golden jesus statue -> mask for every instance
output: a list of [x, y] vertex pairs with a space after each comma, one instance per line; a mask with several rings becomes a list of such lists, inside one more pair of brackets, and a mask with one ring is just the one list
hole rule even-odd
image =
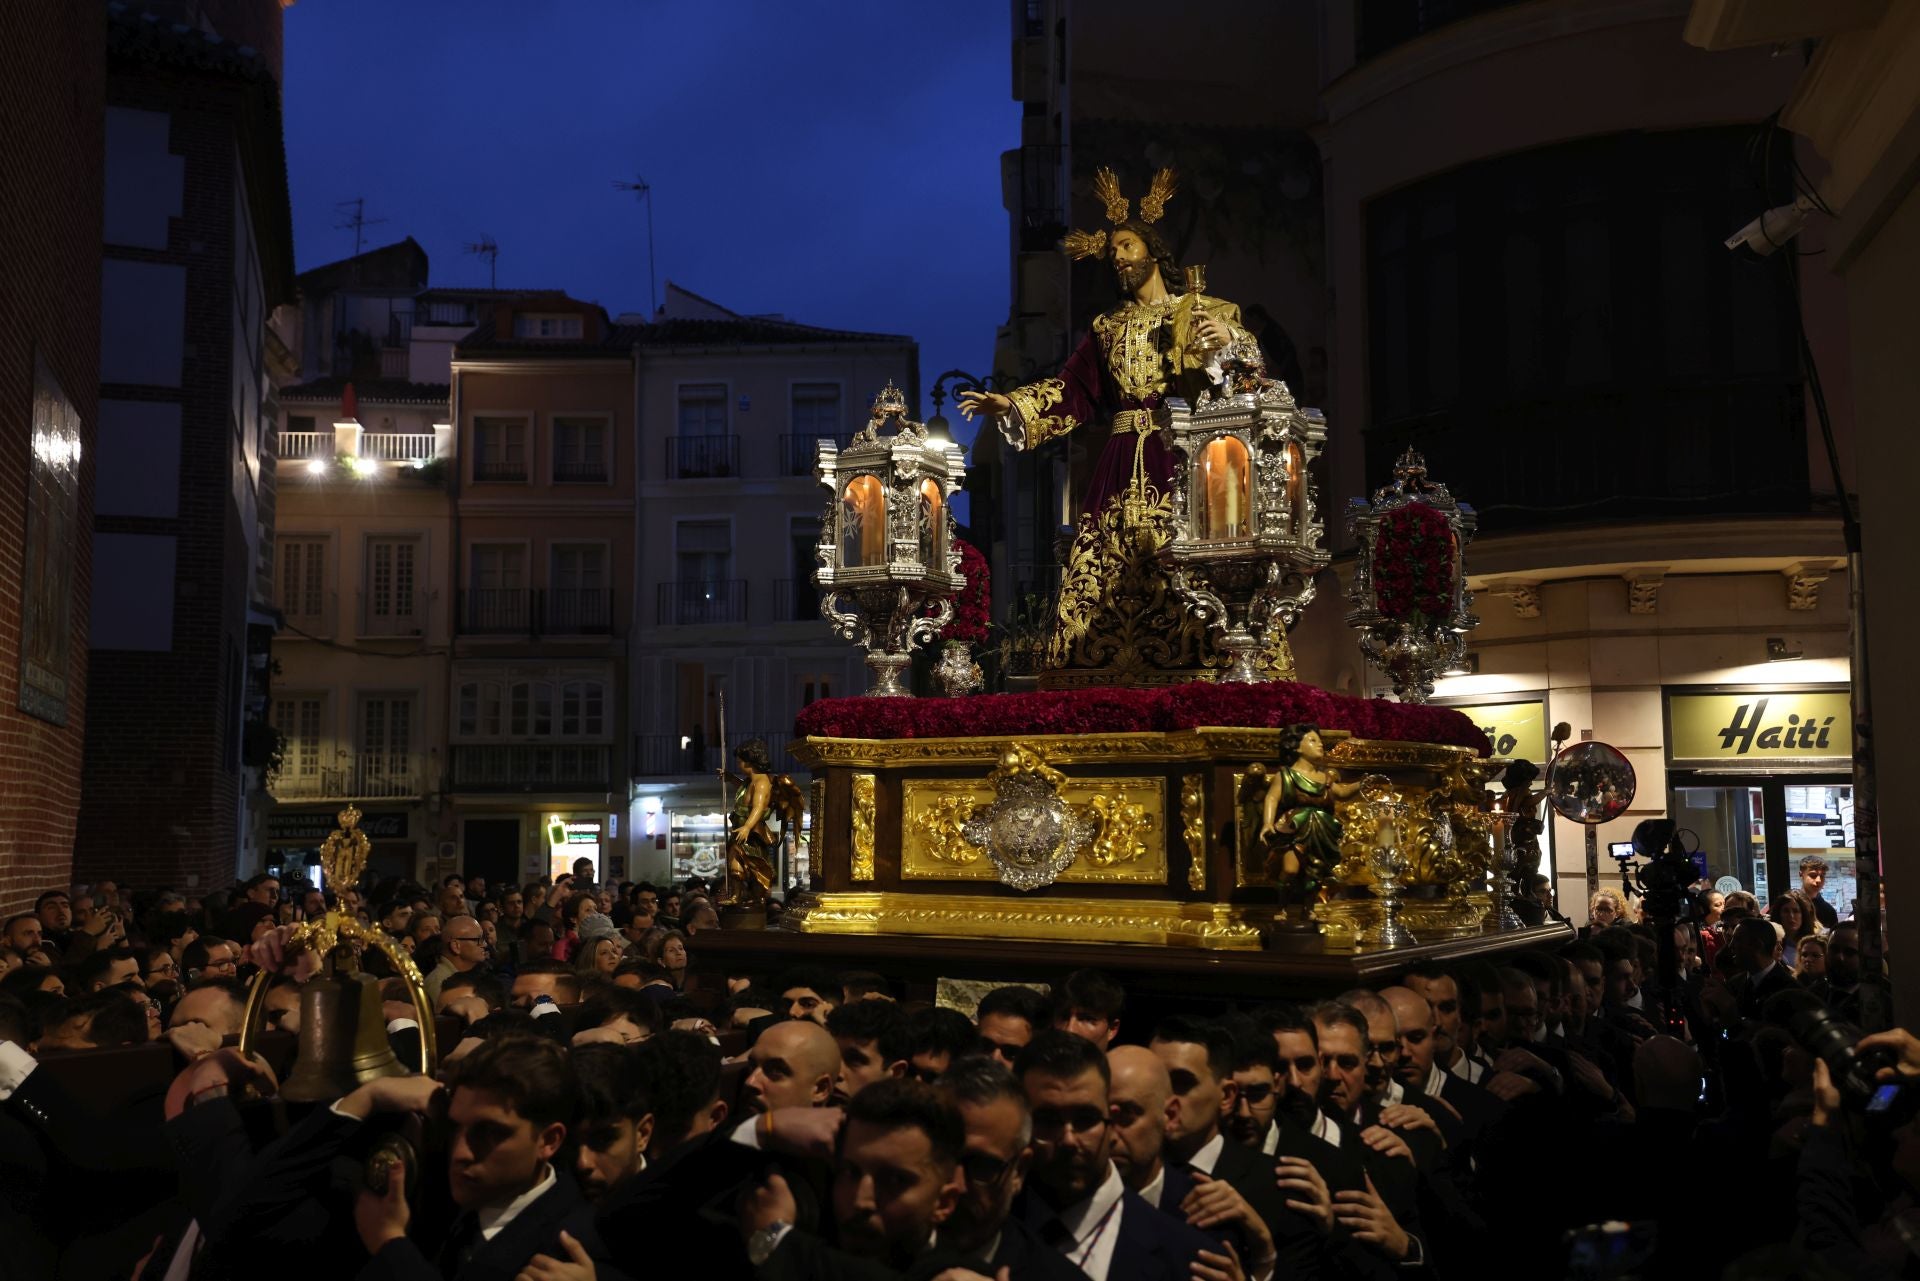
[[[1059, 374], [1002, 394], [965, 391], [956, 400], [963, 415], [990, 414], [1012, 449], [1028, 449], [1097, 421], [1108, 427], [1066, 556], [1042, 685], [1173, 683], [1225, 666], [1208, 627], [1194, 618], [1174, 592], [1156, 556], [1173, 538], [1172, 486], [1174, 457], [1163, 436], [1172, 397], [1196, 403], [1202, 390], [1223, 380], [1222, 359], [1231, 344], [1241, 354], [1259, 350], [1234, 304], [1200, 293], [1198, 268], [1184, 274], [1154, 227], [1175, 187], [1171, 170], [1157, 173], [1135, 219], [1112, 171], [1102, 169], [1095, 178], [1112, 232], [1071, 232], [1063, 247], [1075, 258], [1102, 257], [1112, 266], [1123, 300], [1096, 319]], [[1265, 654], [1266, 675], [1291, 680], [1293, 664], [1284, 629], [1276, 627]]]

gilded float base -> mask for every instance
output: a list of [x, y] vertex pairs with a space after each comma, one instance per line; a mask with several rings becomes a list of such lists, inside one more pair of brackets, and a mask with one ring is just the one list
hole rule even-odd
[[1423, 942], [1433, 942], [1441, 939], [1467, 937], [1480, 933], [1485, 908], [1473, 904], [1470, 898], [1456, 897], [1425, 899], [1403, 897], [1401, 901], [1401, 921]]
[[1239, 909], [1223, 904], [1057, 897], [1018, 899], [999, 897], [886, 892], [826, 892], [793, 923], [804, 933], [839, 935], [904, 935], [1090, 943], [1124, 943], [1217, 950], [1259, 950], [1261, 932], [1243, 919]]

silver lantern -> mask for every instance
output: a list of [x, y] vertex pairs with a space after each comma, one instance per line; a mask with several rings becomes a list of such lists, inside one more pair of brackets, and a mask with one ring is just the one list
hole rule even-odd
[[1173, 537], [1161, 553], [1173, 587], [1197, 617], [1219, 630], [1227, 665], [1219, 680], [1247, 684], [1265, 679], [1258, 661], [1277, 630], [1289, 629], [1315, 595], [1314, 576], [1329, 563], [1310, 467], [1326, 441], [1326, 422], [1319, 410], [1298, 408], [1284, 383], [1262, 376], [1257, 349], [1241, 353], [1237, 343], [1226, 352], [1226, 385], [1194, 404], [1171, 399], [1168, 438], [1174, 456]]
[[957, 444], [931, 435], [923, 424], [907, 419], [904, 395], [890, 383], [874, 400], [868, 423], [842, 451], [831, 439], [818, 442], [815, 474], [830, 495], [823, 519], [814, 580], [821, 594], [821, 613], [841, 638], [866, 647], [870, 677], [869, 696], [910, 696], [902, 678], [913, 648], [933, 638], [953, 616], [954, 598], [964, 586], [949, 500], [965, 479], [963, 456]]
[[1466, 586], [1464, 550], [1478, 523], [1473, 508], [1454, 499], [1445, 485], [1429, 480], [1422, 456], [1409, 448], [1396, 463], [1393, 483], [1376, 490], [1370, 500], [1352, 499], [1347, 523], [1358, 544], [1347, 624], [1358, 632], [1361, 648], [1371, 662], [1389, 676], [1398, 699], [1423, 704], [1432, 695], [1436, 676], [1459, 665], [1465, 656], [1467, 634], [1480, 622], [1470, 611], [1472, 597]]

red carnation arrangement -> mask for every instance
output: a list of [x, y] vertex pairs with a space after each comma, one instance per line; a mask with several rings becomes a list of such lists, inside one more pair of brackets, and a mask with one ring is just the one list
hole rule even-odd
[[990, 569], [985, 556], [969, 542], [955, 538], [954, 543], [960, 554], [959, 571], [966, 582], [955, 602], [953, 616], [939, 634], [938, 640], [977, 643], [987, 640], [991, 623]]
[[1350, 732], [1354, 737], [1463, 746], [1490, 756], [1491, 742], [1466, 714], [1454, 709], [1337, 695], [1310, 685], [1291, 682], [1232, 684], [1193, 682], [1160, 689], [1110, 688], [986, 695], [961, 699], [847, 698], [818, 700], [804, 708], [795, 725], [795, 735], [875, 739], [1175, 731], [1203, 726], [1275, 728], [1303, 722]]
[[1382, 518], [1373, 554], [1373, 585], [1377, 611], [1387, 620], [1421, 622], [1442, 619], [1453, 611], [1455, 536], [1445, 514], [1423, 503], [1413, 502], [1392, 510]]

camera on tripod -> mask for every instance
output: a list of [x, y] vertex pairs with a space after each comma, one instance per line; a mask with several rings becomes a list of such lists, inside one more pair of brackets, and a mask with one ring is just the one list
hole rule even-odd
[[[1702, 914], [1701, 897], [1690, 888], [1707, 875], [1702, 855], [1685, 847], [1680, 829], [1671, 818], [1650, 818], [1636, 825], [1631, 842], [1611, 844], [1608, 852], [1620, 863], [1623, 886], [1643, 899], [1644, 911], [1648, 918], [1678, 923], [1698, 920]], [[1635, 858], [1647, 860], [1636, 866]]]

